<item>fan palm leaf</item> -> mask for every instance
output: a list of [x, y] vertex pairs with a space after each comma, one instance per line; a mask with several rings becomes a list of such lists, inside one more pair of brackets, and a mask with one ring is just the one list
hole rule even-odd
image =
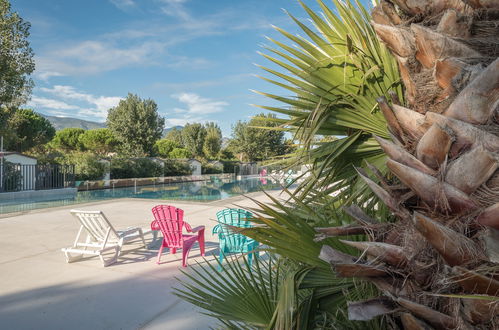
[[[373, 199], [373, 195], [357, 177], [354, 166], [365, 166], [366, 161], [378, 167], [383, 175], [387, 173], [382, 150], [372, 136], [390, 137], [385, 120], [377, 105], [377, 98], [382, 95], [390, 99], [389, 90], [403, 100], [402, 88], [396, 61], [385, 46], [377, 40], [376, 33], [370, 23], [370, 15], [359, 1], [333, 1], [336, 11], [328, 7], [322, 0], [317, 0], [323, 14], [318, 14], [300, 0], [299, 2], [310, 18], [313, 30], [289, 13], [291, 18], [307, 36], [305, 37], [291, 34], [275, 26], [276, 31], [289, 40], [293, 47], [273, 38], [268, 38], [272, 45], [265, 47], [264, 57], [283, 71], [264, 66], [259, 66], [275, 78], [260, 77], [265, 80], [290, 92], [292, 96], [284, 96], [261, 92], [256, 92], [281, 103], [282, 107], [257, 106], [285, 115], [281, 125], [291, 131], [302, 144], [301, 152], [292, 156], [294, 164], [311, 164], [311, 175], [297, 190], [305, 200], [311, 189], [323, 189], [332, 192], [342, 188], [336, 198], [347, 201], [355, 199], [361, 203]], [[334, 141], [318, 144], [316, 135], [340, 137]]]

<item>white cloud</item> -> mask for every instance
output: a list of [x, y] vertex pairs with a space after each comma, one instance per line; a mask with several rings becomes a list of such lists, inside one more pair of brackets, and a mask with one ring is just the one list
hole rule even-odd
[[171, 95], [170, 96], [186, 106], [181, 108], [178, 107], [174, 108], [171, 113], [175, 114], [176, 118], [165, 118], [165, 126], [170, 127], [179, 125], [183, 126], [187, 123], [203, 123], [214, 120], [207, 119], [207, 115], [215, 113], [222, 112], [229, 103], [222, 101], [218, 101], [207, 98], [204, 98], [194, 93], [187, 93], [183, 93]]
[[230, 105], [226, 102], [222, 101], [215, 101], [211, 99], [202, 97], [194, 93], [183, 93], [172, 95], [172, 97], [176, 99], [180, 102], [185, 104], [188, 107], [185, 109], [175, 109], [176, 112], [183, 111], [191, 115], [193, 114], [202, 115], [220, 112], [223, 111], [225, 106]]
[[96, 41], [84, 41], [77, 44], [56, 49], [36, 58], [36, 63], [39, 77], [47, 79], [52, 76], [73, 75], [87, 75], [110, 71], [124, 67], [131, 66], [149, 66], [158, 64], [158, 56], [164, 53], [166, 46], [160, 42], [143, 42], [142, 44], [125, 47], [121, 47], [114, 45], [110, 42]]
[[59, 110], [75, 110], [80, 108], [77, 106], [71, 105], [64, 102], [58, 100], [41, 97], [39, 97], [33, 96], [29, 102], [27, 104], [28, 106], [33, 107], [39, 107], [52, 109]]
[[185, 0], [160, 0], [158, 1], [162, 4], [160, 8], [163, 13], [169, 16], [176, 17], [177, 17], [184, 21], [192, 21], [192, 17], [184, 6], [184, 3], [188, 1]]
[[125, 11], [135, 7], [135, 4], [133, 0], [110, 0], [111, 3], [121, 10]]
[[[34, 96], [28, 104], [37, 107], [46, 109], [47, 111], [60, 110], [72, 110], [67, 116], [74, 115], [85, 117], [92, 117], [98, 120], [102, 120], [106, 118], [109, 109], [117, 105], [122, 98], [120, 97], [96, 96], [78, 91], [72, 86], [55, 85], [51, 88], [39, 88], [40, 91], [50, 94], [64, 101]], [[69, 100], [82, 102], [85, 105], [72, 105], [65, 102]]]

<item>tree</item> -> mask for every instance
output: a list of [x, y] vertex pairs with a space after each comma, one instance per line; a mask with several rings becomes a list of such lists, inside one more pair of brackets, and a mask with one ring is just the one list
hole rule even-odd
[[54, 138], [50, 142], [51, 147], [59, 150], [68, 151], [80, 151], [84, 149], [83, 145], [80, 141], [80, 136], [85, 133], [85, 130], [81, 128], [65, 128], [56, 132]]
[[186, 124], [182, 131], [182, 139], [187, 150], [193, 157], [204, 157], [203, 148], [204, 143], [206, 135], [206, 130], [203, 125], [198, 123], [192, 124]]
[[56, 132], [50, 121], [30, 109], [17, 109], [8, 121], [8, 125], [14, 132], [16, 136], [15, 141], [10, 148], [13, 151], [17, 151], [21, 152], [26, 151], [36, 146], [47, 143], [54, 137]]
[[165, 138], [160, 140], [156, 141], [155, 145], [155, 149], [158, 155], [162, 157], [169, 158], [172, 151], [174, 149], [179, 147], [179, 145], [175, 142], [171, 140]]
[[171, 158], [180, 159], [189, 158], [192, 156], [187, 149], [183, 148], [175, 148], [169, 153], [169, 157]]
[[183, 142], [182, 135], [182, 131], [181, 129], [173, 128], [174, 129], [170, 129], [165, 136], [165, 139], [175, 142], [179, 147], [185, 147]]
[[109, 128], [101, 128], [99, 129], [86, 130], [83, 134], [79, 135], [79, 141], [83, 147], [85, 149], [101, 155], [105, 155], [115, 150], [118, 144], [118, 142], [116, 138]]
[[280, 126], [273, 121], [276, 117], [272, 114], [260, 114], [252, 118], [249, 122], [239, 121], [233, 128], [233, 140], [231, 140], [231, 147], [234, 152], [240, 154], [240, 160], [256, 161], [257, 160], [266, 160], [278, 155], [283, 154], [286, 149], [284, 143], [284, 131], [267, 129], [262, 127], [275, 127]]
[[1, 39], [0, 48], [0, 106], [12, 106], [16, 107], [26, 102], [31, 92], [33, 85], [33, 80], [28, 76], [35, 70], [35, 63], [33, 59], [33, 52], [27, 39], [29, 36], [30, 23], [23, 20], [18, 13], [11, 11], [11, 6], [8, 0], [0, 0], [0, 35]]
[[59, 163], [75, 165], [75, 172], [76, 180], [100, 180], [104, 175], [106, 170], [106, 166], [103, 162], [99, 161], [99, 158], [95, 155], [89, 152], [66, 152], [62, 158], [58, 159]]
[[152, 99], [143, 100], [136, 95], [129, 93], [126, 99], [120, 101], [118, 105], [108, 111], [107, 124], [108, 127], [116, 137], [120, 143], [120, 148], [125, 154], [136, 157], [150, 155], [153, 151], [154, 143], [161, 138], [164, 125], [164, 119], [159, 116], [156, 103]]
[[203, 146], [203, 151], [205, 155], [208, 159], [217, 159], [219, 155], [221, 147], [222, 141], [222, 133], [220, 128], [216, 123], [210, 122], [205, 125], [206, 135]]

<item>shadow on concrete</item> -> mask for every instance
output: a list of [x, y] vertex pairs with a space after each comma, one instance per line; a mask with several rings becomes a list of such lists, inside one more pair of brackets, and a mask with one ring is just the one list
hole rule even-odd
[[[87, 284], [86, 281], [65, 283], [11, 294], [0, 297], [0, 329], [136, 329], [150, 323], [160, 315], [165, 329], [204, 329], [208, 328], [207, 324], [215, 324], [216, 320], [194, 313], [190, 306], [169, 293], [174, 282], [147, 278], [134, 277], [126, 279], [98, 284]], [[174, 308], [176, 312], [172, 315], [168, 315], [168, 311]], [[181, 309], [177, 304], [186, 304]]]

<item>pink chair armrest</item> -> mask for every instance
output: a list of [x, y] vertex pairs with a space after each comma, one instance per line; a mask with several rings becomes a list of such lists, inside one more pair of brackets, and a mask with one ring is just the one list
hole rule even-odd
[[189, 232], [197, 232], [201, 230], [204, 230], [205, 226], [199, 226], [194, 228], [194, 229], [186, 222], [184, 222], [184, 225], [188, 233]]
[[160, 230], [160, 227], [157, 221], [155, 220], [153, 220], [150, 225], [152, 231], [153, 230]]
[[192, 229], [192, 232], [197, 233], [195, 232], [203, 231], [205, 230], [205, 226], [203, 225], [196, 227]]

